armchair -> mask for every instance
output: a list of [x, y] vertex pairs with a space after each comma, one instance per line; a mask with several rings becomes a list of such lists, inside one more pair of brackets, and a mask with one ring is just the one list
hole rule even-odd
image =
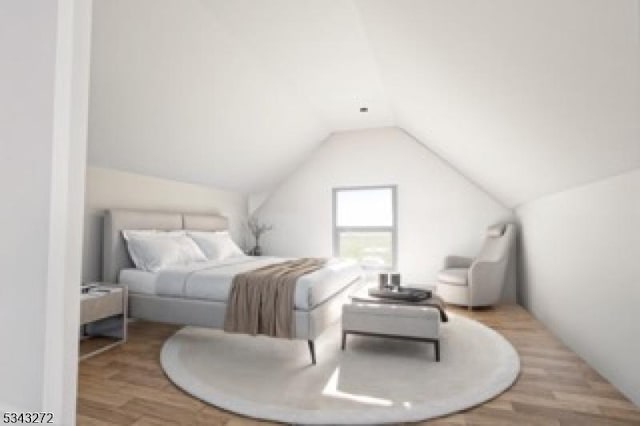
[[457, 256], [446, 256], [444, 269], [438, 273], [437, 293], [448, 303], [467, 306], [471, 309], [475, 306], [488, 306], [496, 304], [500, 299], [505, 284], [508, 265], [513, 245], [515, 241], [515, 226], [511, 224], [497, 224], [488, 228], [486, 239], [480, 252], [475, 259]]

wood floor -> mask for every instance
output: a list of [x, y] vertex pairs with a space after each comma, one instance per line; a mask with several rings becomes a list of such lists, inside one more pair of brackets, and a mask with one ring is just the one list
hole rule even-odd
[[[474, 312], [470, 314], [460, 309], [452, 309], [478, 320], [502, 333], [517, 349], [521, 359], [522, 368], [520, 376], [512, 388], [489, 402], [464, 412], [420, 424], [437, 425], [640, 425], [640, 410], [619, 393], [616, 389], [555, 338], [523, 309], [517, 306], [503, 306], [495, 309]], [[160, 425], [171, 424], [194, 425], [233, 425], [268, 424], [247, 419], [202, 403], [179, 390], [165, 377], [159, 364], [159, 352], [164, 340], [176, 331], [178, 327], [142, 322], [130, 324], [128, 343], [80, 363], [79, 374], [78, 425]]]

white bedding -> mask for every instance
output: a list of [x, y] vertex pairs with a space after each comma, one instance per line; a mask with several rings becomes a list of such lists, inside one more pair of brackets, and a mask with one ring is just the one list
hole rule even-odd
[[[170, 267], [157, 273], [152, 273], [135, 270], [123, 270], [120, 274], [120, 282], [128, 285], [130, 292], [166, 296], [226, 302], [231, 288], [233, 278], [236, 274], [287, 260], [282, 258], [240, 256], [224, 260], [196, 263], [191, 265]], [[362, 270], [356, 261], [337, 259], [330, 259], [325, 267], [314, 272], [303, 276], [299, 279], [296, 287], [294, 305], [296, 309], [308, 310], [320, 304], [362, 276]]]
[[158, 274], [133, 268], [131, 269], [124, 269], [120, 271], [118, 283], [127, 285], [129, 293], [134, 293], [150, 295], [156, 295], [155, 287], [156, 279]]

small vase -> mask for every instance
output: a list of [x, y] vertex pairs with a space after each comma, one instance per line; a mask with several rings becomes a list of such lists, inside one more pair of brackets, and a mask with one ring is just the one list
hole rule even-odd
[[379, 288], [380, 290], [384, 290], [388, 286], [389, 282], [389, 275], [386, 273], [379, 273], [378, 277], [379, 283]]
[[390, 273], [391, 284], [393, 287], [397, 287], [399, 288], [401, 284], [401, 275], [398, 273], [392, 273], [391, 275]]

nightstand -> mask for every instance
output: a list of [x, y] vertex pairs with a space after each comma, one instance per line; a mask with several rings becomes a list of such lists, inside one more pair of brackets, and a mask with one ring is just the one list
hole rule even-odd
[[83, 340], [100, 337], [108, 342], [95, 349], [80, 355], [79, 359], [82, 360], [105, 351], [126, 342], [127, 334], [127, 310], [128, 294], [126, 286], [106, 283], [90, 283], [82, 287], [80, 314], [81, 336]]

